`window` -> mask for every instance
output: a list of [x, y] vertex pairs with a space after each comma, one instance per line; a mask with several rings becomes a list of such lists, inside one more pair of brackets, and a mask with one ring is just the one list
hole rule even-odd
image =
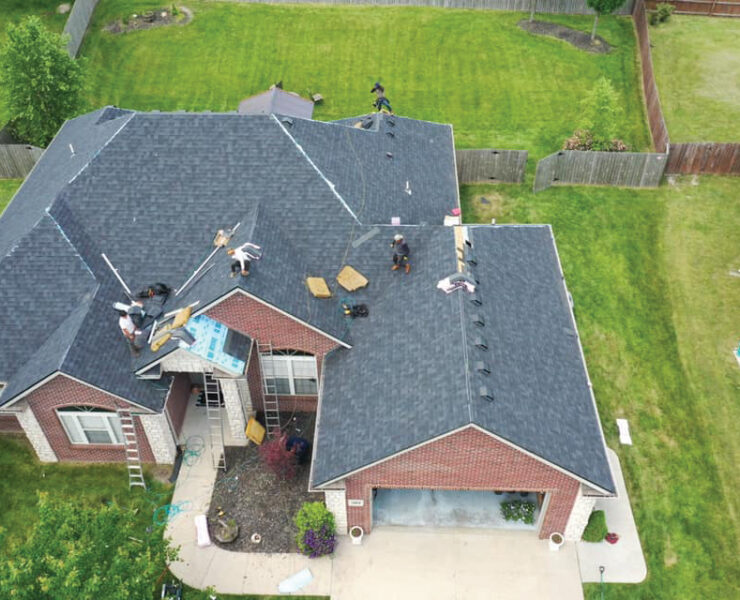
[[318, 395], [318, 379], [316, 361], [315, 356], [297, 351], [276, 351], [271, 355], [261, 356], [261, 362], [266, 392], [270, 394], [287, 395]]
[[70, 441], [74, 444], [123, 444], [123, 436], [119, 418], [116, 413], [90, 407], [72, 407], [59, 410], [57, 412]]

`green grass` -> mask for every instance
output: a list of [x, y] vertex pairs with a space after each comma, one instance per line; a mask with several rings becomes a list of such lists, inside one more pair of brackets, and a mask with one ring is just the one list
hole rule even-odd
[[4, 40], [6, 27], [9, 22], [16, 23], [28, 16], [38, 16], [50, 30], [61, 33], [67, 20], [68, 14], [61, 15], [56, 12], [56, 8], [61, 4], [63, 0], [0, 0], [0, 43]]
[[19, 179], [0, 179], [0, 214], [2, 213], [21, 184], [23, 180]]
[[[138, 509], [137, 518], [143, 535], [147, 527], [152, 525], [153, 512], [157, 505], [166, 504], [172, 487], [149, 481], [152, 501], [139, 489], [129, 490], [126, 464], [81, 465], [69, 464], [43, 464], [38, 462], [29, 444], [23, 437], [0, 435], [0, 495], [4, 500], [4, 507], [0, 515], [0, 525], [7, 534], [6, 546], [20, 542], [32, 527], [37, 517], [36, 503], [38, 492], [47, 492], [52, 499], [70, 501], [80, 506], [94, 506], [114, 501], [122, 506], [130, 506]], [[155, 499], [159, 503], [152, 504]]]
[[706, 141], [723, 142], [740, 142], [740, 20], [679, 15], [675, 15], [666, 23], [650, 29], [654, 69], [665, 119], [672, 142]]
[[[687, 177], [677, 185], [639, 191], [601, 187], [555, 187], [534, 196], [528, 186], [464, 186], [463, 205], [466, 221], [552, 223], [569, 288], [574, 298], [576, 316], [608, 444], [619, 453], [648, 566], [648, 580], [639, 586], [608, 585], [605, 599], [740, 598], [738, 499], [740, 443], [738, 438], [740, 371], [730, 352], [740, 337], [736, 324], [737, 308], [740, 304], [740, 281], [727, 275], [730, 269], [740, 267], [740, 205], [737, 201], [737, 179], [704, 177], [694, 186]], [[619, 446], [615, 420], [619, 416], [630, 420], [634, 447]], [[587, 598], [600, 598], [598, 586], [586, 585]]]
[[[104, 0], [99, 6], [81, 53], [89, 59], [89, 100], [91, 107], [108, 104], [144, 110], [235, 110], [242, 98], [265, 90], [271, 84], [282, 79], [286, 89], [301, 93], [320, 92], [327, 100], [315, 110], [315, 118], [328, 120], [371, 112], [370, 87], [380, 78], [397, 113], [415, 118], [453, 123], [458, 147], [493, 147], [526, 149], [537, 158], [557, 150], [576, 125], [580, 113], [579, 100], [601, 74], [610, 78], [618, 91], [624, 111], [618, 132], [634, 149], [645, 150], [650, 144], [640, 93], [632, 23], [628, 18], [606, 17], [600, 20], [599, 33], [616, 47], [610, 55], [591, 55], [553, 38], [532, 35], [516, 27], [522, 13], [403, 7], [276, 6], [192, 1], [186, 4], [196, 12], [191, 24], [113, 35], [101, 29], [117, 18], [163, 4], [160, 0]], [[593, 21], [590, 17], [547, 15], [547, 19], [588, 31]]]

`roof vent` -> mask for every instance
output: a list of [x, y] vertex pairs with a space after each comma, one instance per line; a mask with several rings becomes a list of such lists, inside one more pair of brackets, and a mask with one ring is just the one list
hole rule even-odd
[[487, 364], [482, 361], [477, 361], [474, 366], [476, 372], [477, 372], [483, 375], [490, 375], [491, 371]]
[[488, 350], [488, 345], [486, 339], [481, 336], [476, 336], [474, 340], [474, 343], [475, 347], [481, 350], [486, 351]]
[[391, 152], [386, 152], [386, 157], [392, 159], [393, 157], [393, 153]]
[[482, 302], [478, 294], [474, 293], [471, 293], [470, 298], [470, 303], [475, 306], [481, 306]]
[[472, 252], [468, 251], [465, 259], [466, 263], [470, 266], [477, 266], [478, 262], [476, 257]]
[[281, 119], [281, 122], [287, 126], [291, 128], [294, 123], [293, 119], [286, 117]]
[[390, 118], [387, 118], [386, 121], [389, 126], [394, 127], [395, 125], [395, 120]]
[[392, 131], [387, 131], [386, 134], [387, 136], [392, 138], [396, 136], [395, 135]]
[[478, 327], [484, 327], [485, 325], [485, 321], [482, 315], [480, 314], [474, 314], [470, 317], [474, 325]]
[[374, 121], [373, 117], [369, 116], [370, 117], [367, 117], [361, 121], [361, 127], [364, 129], [369, 129], [373, 126], [374, 122]]
[[491, 391], [485, 386], [481, 386], [479, 389], [479, 394], [481, 398], [491, 403], [494, 399], [492, 391]]

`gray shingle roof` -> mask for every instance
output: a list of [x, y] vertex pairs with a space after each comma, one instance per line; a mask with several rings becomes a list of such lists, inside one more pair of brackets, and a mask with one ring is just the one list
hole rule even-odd
[[[404, 231], [412, 251], [412, 272], [407, 276], [388, 271], [387, 249], [369, 241], [349, 260], [371, 274], [371, 285], [363, 296], [370, 308], [370, 318], [352, 322], [353, 348], [336, 350], [326, 358], [312, 483], [319, 486], [367, 465], [472, 423], [609, 492], [614, 490], [599, 423], [574, 328], [549, 226], [505, 227], [478, 226], [468, 228], [477, 265], [470, 270], [479, 281], [475, 296], [481, 304], [472, 304], [472, 296], [459, 290], [447, 295], [435, 287], [438, 281], [456, 271], [452, 229], [443, 227], [409, 228]], [[476, 370], [476, 361], [484, 361], [492, 373], [486, 377]], [[494, 398], [491, 402], [480, 397], [480, 388], [485, 386]], [[478, 350], [474, 341], [481, 335], [489, 350]]]
[[240, 102], [238, 109], [239, 114], [252, 115], [263, 115], [278, 114], [298, 117], [308, 119], [312, 117], [314, 105], [312, 101], [301, 97], [278, 88], [274, 88], [265, 92], [247, 98]]

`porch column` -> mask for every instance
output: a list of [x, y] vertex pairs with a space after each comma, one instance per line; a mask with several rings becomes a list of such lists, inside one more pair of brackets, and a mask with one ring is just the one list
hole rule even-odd
[[219, 379], [224, 400], [231, 437], [239, 445], [247, 445], [247, 440], [245, 432], [246, 427], [246, 423], [243, 406], [238, 384], [236, 379]]
[[136, 417], [140, 420], [147, 438], [155, 460], [156, 464], [174, 464], [176, 453], [176, 444], [165, 414], [164, 413], [151, 415], [139, 415]]
[[583, 495], [580, 489], [573, 505], [564, 533], [565, 539], [569, 541], [579, 541], [588, 522], [590, 516], [595, 504], [596, 499], [592, 497], [587, 497]]
[[334, 516], [337, 534], [344, 535], [348, 533], [346, 497], [346, 492], [343, 488], [339, 490], [327, 490], [324, 492], [325, 496], [325, 503], [327, 508]]
[[58, 462], [58, 459], [34, 413], [30, 406], [24, 402], [20, 407], [20, 412], [15, 413], [18, 420], [32, 446], [41, 462]]

